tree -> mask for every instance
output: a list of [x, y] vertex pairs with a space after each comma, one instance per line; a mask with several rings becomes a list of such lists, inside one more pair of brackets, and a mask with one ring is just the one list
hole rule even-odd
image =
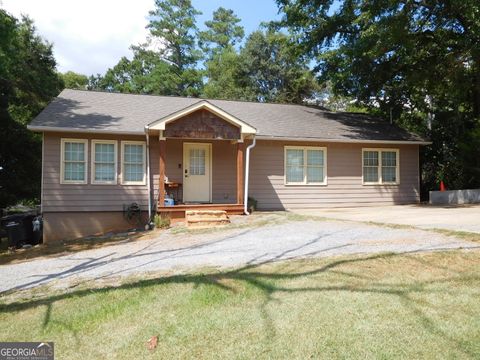
[[195, 17], [202, 13], [193, 8], [190, 0], [155, 0], [155, 9], [149, 12], [151, 19], [147, 27], [150, 31], [150, 36], [149, 43], [142, 46], [143, 50], [150, 48], [154, 45], [158, 48], [157, 53], [160, 59], [172, 65], [172, 71], [178, 79], [177, 86], [176, 95], [198, 95], [202, 85], [202, 73], [196, 69], [197, 62], [201, 59], [201, 53], [196, 46], [196, 37], [198, 32]]
[[205, 22], [207, 30], [199, 32], [199, 44], [203, 51], [207, 54], [211, 59], [215, 52], [220, 52], [230, 47], [233, 47], [239, 43], [240, 43], [244, 36], [244, 30], [242, 26], [238, 25], [241, 21], [232, 10], [219, 7], [213, 14], [213, 19]]
[[248, 100], [257, 101], [288, 103], [301, 103], [312, 96], [317, 89], [317, 84], [312, 73], [309, 69], [305, 60], [299, 56], [292, 44], [290, 37], [282, 33], [269, 30], [265, 31], [257, 30], [250, 35], [240, 53], [240, 66], [238, 80], [238, 85], [244, 89]]
[[203, 85], [202, 78], [202, 72], [196, 68], [202, 54], [196, 47], [196, 38], [198, 30], [195, 24], [195, 16], [201, 14], [192, 7], [190, 0], [155, 0], [155, 10], [150, 12], [150, 22], [147, 27], [151, 31], [146, 43], [130, 46], [133, 53], [132, 61], [123, 56], [114, 67], [107, 70], [104, 76], [99, 75], [90, 77], [87, 86], [90, 90], [102, 90], [120, 92], [165, 95], [196, 96], [200, 94]]
[[203, 96], [207, 98], [239, 100], [250, 99], [255, 97], [255, 93], [248, 93], [249, 89], [245, 88], [240, 85], [240, 73], [239, 71], [241, 58], [233, 47], [228, 47], [213, 54], [211, 59], [206, 64], [206, 75], [208, 80], [203, 89]]
[[87, 86], [88, 82], [88, 77], [85, 75], [76, 73], [72, 71], [67, 72], [59, 75], [64, 83], [64, 87], [70, 89], [81, 89], [85, 90]]
[[41, 143], [39, 137], [27, 130], [26, 126], [60, 90], [62, 83], [58, 76], [56, 69], [56, 64], [52, 51], [52, 46], [37, 35], [32, 21], [25, 17], [19, 21], [0, 8], [0, 70], [0, 133], [4, 135], [0, 144], [0, 208], [25, 200], [38, 199], [40, 191], [41, 157]]
[[319, 89], [316, 94], [315, 98], [312, 102], [331, 111], [339, 112], [339, 111], [362, 112], [366, 112], [367, 109], [358, 106], [355, 99], [348, 97], [336, 94], [332, 89], [331, 82], [328, 81], [319, 86]]
[[480, 108], [480, 4], [477, 0], [455, 1], [448, 0], [428, 1], [415, 1], [407, 0], [366, 2], [362, 0], [354, 0], [335, 2], [327, 0], [310, 1], [288, 0], [276, 0], [284, 14], [282, 21], [277, 25], [287, 27], [296, 38], [302, 52], [316, 59], [316, 69], [322, 81], [331, 81], [334, 91], [338, 94], [355, 98], [373, 112], [392, 117], [401, 125], [430, 137], [434, 145], [426, 149], [424, 175], [427, 186], [431, 189], [442, 179], [450, 186], [461, 187], [480, 186], [479, 162], [469, 163], [464, 162], [472, 155], [476, 159], [480, 159], [480, 150], [464, 142], [470, 138], [470, 144], [477, 143], [471, 139], [479, 125]]
[[208, 81], [204, 89], [204, 95], [207, 97], [240, 100], [268, 102], [291, 103], [302, 103], [313, 96], [318, 89], [318, 85], [305, 61], [295, 53], [295, 48], [291, 46], [290, 38], [286, 35], [278, 32], [257, 30], [248, 37], [244, 47], [237, 53], [231, 45], [220, 51], [214, 53], [212, 58], [207, 62], [206, 71]]
[[213, 19], [205, 22], [207, 30], [199, 33], [199, 41], [200, 45], [207, 57], [205, 64], [205, 73], [207, 82], [203, 90], [203, 96], [210, 98], [235, 99], [242, 99], [252, 97], [253, 95], [247, 96], [243, 88], [239, 86], [238, 82], [240, 61], [240, 57], [234, 46], [240, 42], [245, 34], [242, 26], [238, 25], [240, 19], [235, 15], [233, 11], [220, 7], [213, 14]]
[[24, 17], [19, 21], [9, 15], [5, 11], [0, 9], [0, 20], [5, 24], [13, 24], [12, 40], [4, 39], [2, 31], [2, 46], [4, 44], [3, 40], [12, 41], [2, 49], [1, 60], [5, 75], [0, 75], [6, 82], [5, 84], [10, 90], [13, 95], [9, 97], [8, 110], [14, 120], [26, 124], [44, 108], [53, 97], [57, 95], [62, 85], [56, 70], [56, 62], [53, 55], [52, 46], [36, 34], [36, 29], [31, 19]]
[[132, 61], [123, 56], [114, 67], [107, 70], [104, 76], [91, 76], [88, 83], [88, 89], [93, 90], [101, 90], [126, 93], [151, 94], [162, 95], [176, 95], [180, 80], [173, 70], [173, 66], [162, 60], [155, 52], [138, 47], [134, 49], [134, 55]]

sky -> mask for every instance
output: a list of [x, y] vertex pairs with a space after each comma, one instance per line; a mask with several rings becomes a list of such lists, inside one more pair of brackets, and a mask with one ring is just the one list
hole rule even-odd
[[[130, 45], [144, 42], [148, 33], [146, 29], [148, 11], [154, 8], [154, 0], [83, 0], [79, 1], [67, 0], [0, 0], [0, 7], [16, 17], [22, 14], [27, 15], [33, 19], [39, 34], [53, 44], [54, 54], [58, 64], [58, 70], [62, 72], [73, 71], [87, 75], [103, 73], [110, 67], [114, 66], [123, 55], [131, 58]], [[277, 6], [273, 0], [192, 0], [193, 6], [204, 13], [197, 18], [197, 24], [202, 30], [205, 21], [211, 19], [213, 11], [222, 6], [233, 10], [242, 21], [246, 34], [256, 30], [262, 21], [268, 21], [279, 18]]]

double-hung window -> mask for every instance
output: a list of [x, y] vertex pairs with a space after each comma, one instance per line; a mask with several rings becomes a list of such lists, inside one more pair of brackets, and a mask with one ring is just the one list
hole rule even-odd
[[60, 183], [65, 184], [87, 184], [87, 154], [88, 140], [84, 139], [61, 139], [61, 172]]
[[122, 184], [131, 185], [144, 185], [146, 182], [146, 159], [145, 142], [133, 141], [122, 141], [121, 145], [122, 147]]
[[399, 184], [399, 149], [362, 149], [363, 173], [363, 183], [367, 185], [374, 184]]
[[326, 185], [327, 179], [326, 167], [327, 159], [327, 152], [326, 148], [320, 147], [301, 147], [287, 146], [285, 149], [285, 185]]
[[91, 175], [93, 184], [117, 184], [117, 142], [108, 140], [92, 140], [92, 166]]

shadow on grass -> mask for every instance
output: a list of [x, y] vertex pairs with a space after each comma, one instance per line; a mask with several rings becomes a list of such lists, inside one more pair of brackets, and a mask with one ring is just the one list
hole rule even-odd
[[[273, 262], [272, 260], [256, 263], [252, 263], [238, 269], [221, 272], [213, 271], [200, 274], [192, 274], [167, 276], [127, 283], [117, 286], [110, 286], [98, 289], [80, 289], [68, 293], [53, 295], [35, 299], [4, 304], [0, 304], [0, 313], [17, 312], [34, 308], [40, 306], [45, 306], [46, 310], [42, 327], [46, 328], [51, 320], [52, 309], [55, 303], [72, 298], [80, 298], [96, 294], [106, 294], [120, 290], [143, 289], [174, 284], [192, 284], [196, 287], [203, 285], [212, 286], [222, 291], [233, 294], [238, 292], [236, 287], [231, 284], [247, 284], [260, 292], [262, 299], [258, 309], [263, 320], [266, 339], [274, 337], [276, 332], [274, 322], [269, 313], [268, 307], [272, 302], [281, 301], [274, 296], [281, 293], [318, 293], [339, 292], [382, 294], [399, 300], [412, 315], [417, 318], [427, 332], [448, 342], [458, 350], [469, 356], [477, 356], [476, 350], [471, 348], [471, 345], [455, 338], [441, 328], [422, 308], [435, 306], [423, 299], [419, 299], [419, 295], [437, 294], [441, 295], [454, 294], [459, 290], [435, 289], [434, 285], [461, 283], [480, 283], [480, 276], [474, 276], [470, 273], [458, 271], [445, 265], [439, 266], [425, 259], [413, 259], [419, 265], [447, 271], [449, 275], [435, 279], [392, 282], [381, 282], [376, 277], [363, 273], [341, 269], [342, 265], [355, 264], [373, 266], [375, 261], [390, 261], [399, 256], [405, 256], [405, 254], [391, 253], [385, 253], [367, 256], [359, 256], [329, 260], [324, 259], [321, 266], [313, 266], [307, 271], [288, 271], [289, 262], [276, 264], [275, 271], [262, 270], [262, 265]], [[282, 282], [314, 276], [321, 274], [332, 274], [339, 275], [349, 280], [359, 280], [354, 284], [350, 281], [339, 282], [335, 280], [336, 285], [294, 287]]]

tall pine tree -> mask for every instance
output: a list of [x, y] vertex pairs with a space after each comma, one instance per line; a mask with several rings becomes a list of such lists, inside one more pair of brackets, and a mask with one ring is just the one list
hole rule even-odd
[[202, 83], [202, 74], [197, 68], [197, 64], [200, 60], [202, 55], [200, 50], [197, 47], [197, 39], [198, 29], [196, 25], [196, 16], [200, 14], [192, 5], [190, 0], [155, 0], [155, 10], [149, 12], [151, 19], [149, 25], [147, 26], [150, 31], [149, 45], [158, 49], [157, 52], [161, 59], [173, 66], [172, 70], [177, 78], [177, 88], [176, 95], [198, 95], [201, 89]]

